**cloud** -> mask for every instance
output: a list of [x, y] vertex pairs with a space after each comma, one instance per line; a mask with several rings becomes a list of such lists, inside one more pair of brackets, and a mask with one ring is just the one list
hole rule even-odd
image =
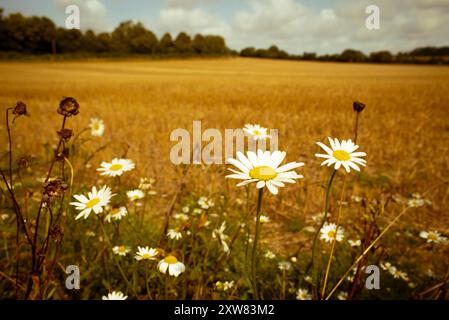
[[96, 31], [103, 31], [111, 29], [107, 22], [106, 18], [107, 10], [105, 6], [102, 1], [98, 0], [56, 0], [57, 7], [65, 14], [65, 8], [70, 5], [77, 5], [80, 10], [80, 26], [82, 30], [92, 29]]

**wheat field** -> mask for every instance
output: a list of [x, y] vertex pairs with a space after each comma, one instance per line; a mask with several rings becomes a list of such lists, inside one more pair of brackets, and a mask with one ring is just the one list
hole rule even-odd
[[[97, 299], [114, 289], [123, 291], [132, 298], [245, 299], [252, 297], [252, 290], [243, 270], [245, 245], [239, 223], [244, 222], [253, 229], [253, 219], [242, 220], [247, 210], [253, 218], [257, 196], [255, 189], [237, 188], [234, 180], [225, 179], [227, 165], [197, 165], [177, 166], [170, 162], [170, 151], [176, 142], [170, 141], [170, 133], [178, 127], [192, 131], [192, 121], [201, 119], [203, 131], [208, 128], [241, 128], [248, 122], [279, 130], [279, 148], [287, 152], [286, 160], [306, 163], [299, 171], [305, 178], [280, 190], [277, 196], [266, 194], [261, 212], [271, 220], [263, 225], [260, 246], [259, 284], [262, 298], [295, 299], [301, 287], [312, 291], [308, 282], [312, 232], [309, 227], [317, 227], [314, 217], [323, 211], [329, 168], [320, 166], [318, 141], [326, 142], [328, 136], [351, 140], [354, 129], [354, 113], [352, 103], [358, 99], [367, 105], [360, 115], [357, 145], [366, 153], [367, 166], [359, 173], [348, 175], [343, 195], [343, 173], [337, 173], [330, 202], [331, 220], [340, 209], [347, 238], [363, 238], [371, 212], [379, 232], [401, 212], [407, 199], [414, 197], [426, 199], [427, 205], [409, 209], [382, 239], [369, 261], [373, 264], [389, 262], [408, 274], [407, 282], [382, 274], [381, 290], [369, 291], [345, 281], [332, 298], [349, 293], [351, 298], [448, 298], [449, 262], [447, 244], [429, 244], [419, 235], [421, 231], [437, 230], [443, 235], [449, 235], [449, 71], [449, 67], [302, 62], [233, 58], [220, 59], [53, 62], [0, 62], [0, 103], [3, 114], [19, 100], [25, 102], [30, 116], [17, 119], [12, 126], [14, 162], [25, 156], [31, 163], [20, 176], [21, 182], [17, 188], [21, 203], [31, 211], [39, 203], [41, 180], [46, 174], [52, 151], [57, 145], [61, 116], [55, 112], [62, 97], [74, 97], [80, 104], [80, 114], [68, 119], [68, 127], [77, 134], [87, 127], [91, 118], [103, 118], [106, 128], [103, 137], [92, 138], [86, 131], [80, 149], [74, 149], [72, 194], [81, 194], [94, 185], [113, 184], [110, 179], [95, 173], [101, 162], [121, 157], [131, 159], [137, 166], [120, 181], [129, 189], [137, 189], [141, 177], [154, 178], [154, 193], [133, 209], [143, 220], [136, 232], [132, 223], [122, 226], [115, 236], [130, 243], [132, 256], [136, 246], [154, 246], [163, 243], [183, 258], [187, 271], [169, 285], [168, 294], [159, 275], [150, 276], [155, 287], [146, 288], [139, 280], [144, 277], [142, 271], [135, 270], [130, 258], [122, 267], [133, 283], [125, 286], [117, 269], [103, 267], [103, 244], [96, 240], [101, 231], [87, 221], [74, 221], [75, 211], [69, 206], [63, 207], [67, 218], [61, 250], [56, 254], [60, 262], [51, 280], [41, 280], [38, 291], [35, 285], [30, 297], [70, 299], [73, 295], [64, 289], [63, 266], [76, 262], [89, 270], [77, 298]], [[197, 199], [204, 196], [214, 200], [215, 206], [209, 215], [212, 225], [201, 240], [158, 241], [167, 211], [172, 225], [178, 224], [172, 217], [186, 206], [195, 207]], [[14, 247], [15, 223], [3, 185], [1, 213], [8, 215], [0, 224], [4, 245], [0, 259], [2, 296], [14, 296]], [[357, 249], [337, 242], [336, 255], [329, 282], [331, 288], [343, 274], [357, 255]], [[209, 232], [227, 220], [229, 239], [233, 246], [230, 255], [223, 254]], [[3, 120], [0, 125], [2, 168], [6, 168], [8, 151], [7, 129]], [[217, 290], [216, 281], [234, 280], [233, 290]], [[286, 272], [276, 264], [281, 261], [291, 261], [293, 270]], [[266, 261], [262, 254], [268, 250], [276, 255], [275, 262]], [[23, 248], [23, 278], [26, 279], [27, 253]], [[323, 266], [330, 246], [323, 244]], [[84, 235], [89, 230], [96, 234], [90, 239]], [[180, 227], [183, 232], [192, 231], [189, 225]], [[205, 253], [206, 257], [202, 263], [198, 262]]]

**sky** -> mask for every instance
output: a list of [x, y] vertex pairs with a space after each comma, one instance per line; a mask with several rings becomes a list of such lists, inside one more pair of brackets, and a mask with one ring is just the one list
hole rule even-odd
[[[222, 35], [230, 48], [238, 50], [251, 46], [264, 49], [274, 44], [290, 53], [316, 52], [320, 54], [340, 52], [348, 48], [358, 49], [366, 53], [383, 50], [394, 52], [411, 50], [421, 46], [438, 46], [449, 45], [449, 0], [211, 0], [38, 0], [0, 0], [0, 7], [5, 8], [5, 14], [20, 12], [25, 15], [47, 16], [57, 24], [63, 27], [66, 17], [65, 9], [68, 5], [77, 4], [80, 9], [81, 30], [92, 29], [96, 31], [111, 31], [121, 22], [127, 20], [140, 21], [159, 36], [169, 31], [174, 36], [182, 30], [192, 35], [197, 33]], [[368, 15], [364, 10], [370, 5], [376, 5], [380, 11], [380, 27], [377, 31], [366, 28], [365, 21]]]

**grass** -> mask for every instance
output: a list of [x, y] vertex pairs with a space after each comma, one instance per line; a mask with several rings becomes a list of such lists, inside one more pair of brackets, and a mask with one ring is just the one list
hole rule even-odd
[[[428, 245], [418, 236], [421, 230], [438, 230], [445, 235], [449, 234], [448, 196], [449, 86], [449, 71], [448, 67], [297, 62], [237, 58], [210, 60], [59, 62], [0, 63], [0, 102], [2, 112], [19, 100], [26, 102], [31, 117], [19, 119], [13, 125], [14, 162], [27, 155], [31, 165], [24, 174], [18, 197], [32, 210], [39, 198], [40, 178], [46, 174], [53, 149], [57, 146], [60, 116], [55, 112], [62, 96], [76, 97], [81, 107], [79, 115], [67, 121], [76, 134], [86, 127], [91, 117], [101, 117], [106, 123], [105, 136], [91, 139], [87, 131], [80, 139], [75, 158], [71, 162], [74, 172], [72, 194], [83, 193], [93, 185], [114, 185], [113, 179], [101, 177], [94, 172], [101, 162], [116, 157], [128, 157], [136, 163], [136, 170], [124, 175], [117, 188], [121, 193], [138, 187], [141, 176], [155, 178], [157, 195], [147, 196], [141, 207], [130, 207], [129, 223], [120, 223], [121, 232], [107, 226], [107, 231], [131, 246], [153, 246], [164, 243], [186, 262], [187, 272], [168, 285], [168, 298], [222, 298], [243, 299], [253, 297], [244, 266], [246, 245], [238, 224], [248, 212], [254, 218], [257, 193], [251, 188], [248, 204], [244, 189], [235, 187], [235, 183], [224, 179], [225, 165], [191, 165], [184, 179], [185, 168], [171, 164], [169, 154], [174, 143], [169, 140], [170, 132], [177, 128], [191, 129], [193, 120], [201, 120], [203, 129], [241, 128], [246, 123], [259, 123], [267, 128], [279, 128], [279, 149], [287, 151], [287, 161], [303, 161], [307, 165], [300, 170], [305, 179], [280, 191], [278, 196], [265, 196], [261, 214], [270, 216], [271, 222], [262, 226], [261, 251], [269, 249], [278, 255], [275, 261], [264, 260], [258, 269], [259, 289], [263, 298], [295, 298], [295, 289], [309, 286], [304, 279], [308, 274], [313, 234], [307, 231], [307, 226], [319, 226], [311, 218], [324, 210], [325, 187], [330, 171], [319, 166], [320, 161], [313, 155], [319, 151], [315, 143], [331, 136], [345, 139], [353, 137], [353, 100], [363, 101], [368, 107], [361, 115], [357, 142], [367, 154], [368, 166], [359, 173], [347, 176], [341, 222], [346, 231], [345, 239], [367, 236], [366, 222], [370, 221], [381, 230], [402, 210], [403, 204], [393, 200], [419, 192], [433, 204], [409, 210], [384, 238], [370, 262], [388, 261], [407, 273], [415, 286], [411, 288], [404, 282], [382, 274], [381, 286], [384, 290], [356, 290], [346, 282], [342, 290], [358, 292], [355, 298], [444, 298], [449, 263], [447, 245]], [[133, 288], [127, 288], [116, 265], [115, 258], [102, 252], [109, 250], [96, 240], [101, 232], [94, 216], [87, 222], [73, 222], [73, 209], [66, 209], [67, 220], [59, 270], [45, 295], [35, 295], [40, 298], [72, 298], [72, 293], [63, 288], [64, 276], [61, 268], [74, 260], [82, 266], [82, 290], [74, 294], [81, 298], [97, 298], [114, 289], [126, 291], [131, 298], [164, 298], [165, 279], [156, 274], [149, 275], [156, 285], [147, 291], [142, 281], [145, 277], [144, 269], [136, 267], [131, 258], [122, 261], [126, 275]], [[217, 202], [208, 214], [213, 227], [204, 230], [199, 217], [192, 225], [177, 227], [199, 234], [178, 243], [160, 241], [164, 217], [173, 204], [173, 213], [179, 212], [183, 206], [197, 207], [196, 201], [203, 195]], [[0, 224], [4, 245], [0, 266], [4, 279], [13, 279], [15, 223], [3, 183], [1, 212], [11, 215]], [[356, 257], [358, 251], [338, 242], [328, 286], [332, 288]], [[218, 242], [210, 241], [210, 231], [223, 221], [228, 221], [228, 241], [237, 236], [230, 257], [224, 260]], [[331, 218], [336, 219], [343, 176], [340, 172], [336, 177], [331, 198]], [[285, 284], [283, 274], [278, 270], [276, 261], [288, 260], [293, 256], [298, 258]], [[1, 127], [2, 169], [7, 167], [8, 142], [4, 122]], [[218, 280], [234, 280], [237, 286], [228, 292], [216, 291], [213, 285]], [[4, 296], [15, 296], [11, 281], [3, 281], [0, 288]], [[366, 207], [350, 199], [353, 194], [366, 199]], [[144, 216], [143, 227], [131, 220], [134, 214]], [[321, 264], [326, 265], [330, 245], [320, 245], [326, 251]], [[91, 239], [84, 234], [91, 229], [97, 235]], [[438, 288], [422, 295], [426, 290], [441, 283]]]

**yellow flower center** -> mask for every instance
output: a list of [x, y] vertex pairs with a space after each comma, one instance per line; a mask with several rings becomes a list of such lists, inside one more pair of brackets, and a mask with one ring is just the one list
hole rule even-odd
[[150, 259], [153, 257], [148, 253], [146, 253], [141, 256], [143, 260], [144, 259]]
[[432, 240], [436, 241], [438, 238], [438, 236], [437, 235], [433, 233], [429, 233], [428, 237], [431, 241]]
[[86, 208], [92, 208], [100, 202], [100, 199], [99, 198], [95, 198], [90, 200], [86, 203]]
[[254, 168], [250, 170], [249, 175], [251, 178], [260, 180], [265, 181], [271, 180], [277, 176], [277, 172], [272, 168], [268, 166], [260, 166]]
[[254, 130], [253, 133], [253, 135], [257, 136], [261, 135], [261, 132], [258, 130]]
[[333, 239], [334, 237], [335, 239], [336, 233], [334, 230], [329, 230], [331, 231], [328, 231], [328, 237]]
[[98, 130], [100, 128], [100, 124], [98, 123], [94, 123], [93, 128], [95, 129], [93, 130]]
[[333, 156], [338, 160], [341, 161], [345, 161], [350, 160], [350, 157], [349, 153], [343, 150], [336, 150], [333, 152]]
[[125, 246], [121, 245], [123, 246], [119, 246], [119, 251], [121, 252], [125, 252], [126, 250]]
[[178, 262], [177, 258], [171, 255], [167, 256], [164, 260], [166, 263], [170, 264], [174, 264]]
[[111, 165], [109, 169], [112, 171], [117, 171], [122, 169], [124, 167], [120, 164], [115, 164]]

